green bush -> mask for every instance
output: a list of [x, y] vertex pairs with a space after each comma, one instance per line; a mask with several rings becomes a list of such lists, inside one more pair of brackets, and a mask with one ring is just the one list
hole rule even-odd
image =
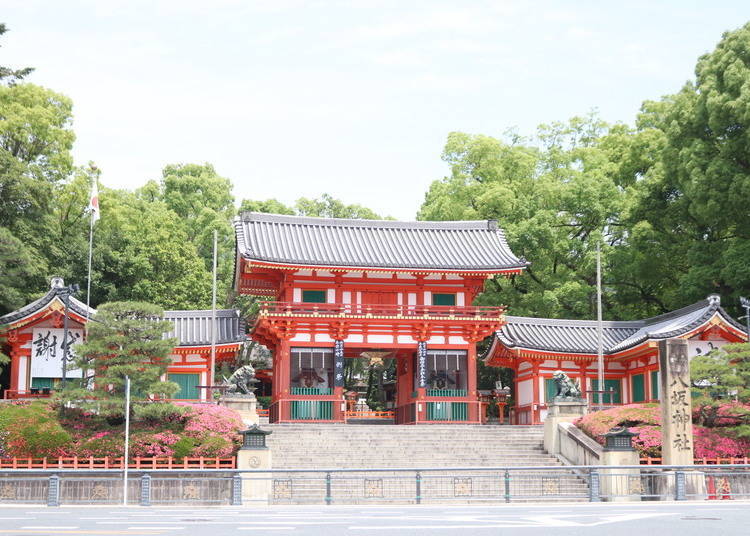
[[270, 407], [271, 401], [271, 397], [269, 396], [258, 396], [257, 399], [259, 406], [264, 409], [268, 409]]
[[168, 402], [153, 402], [149, 403], [134, 405], [133, 410], [134, 420], [150, 424], [161, 424], [182, 422], [187, 409]]
[[5, 449], [8, 456], [54, 457], [65, 451], [72, 443], [72, 437], [59, 423], [56, 416], [47, 403], [43, 402], [35, 402], [30, 404], [22, 403], [17, 403], [6, 405], [0, 409], [0, 430], [5, 431]]
[[174, 457], [180, 459], [191, 455], [193, 450], [196, 445], [196, 440], [193, 438], [188, 436], [184, 436], [173, 445]]

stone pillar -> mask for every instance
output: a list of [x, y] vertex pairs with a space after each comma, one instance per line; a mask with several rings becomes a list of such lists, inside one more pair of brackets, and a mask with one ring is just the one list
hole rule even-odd
[[228, 395], [222, 396], [219, 400], [219, 404], [235, 411], [239, 413], [244, 423], [249, 426], [253, 424], [259, 424], [259, 417], [257, 411], [257, 399], [254, 393], [246, 395]]
[[547, 417], [544, 422], [544, 447], [547, 452], [552, 455], [556, 455], [560, 453], [560, 436], [558, 425], [563, 422], [571, 423], [578, 418], [584, 416], [587, 412], [587, 404], [585, 400], [581, 399], [571, 399], [567, 400], [559, 399], [554, 399], [549, 404]]
[[[632, 446], [632, 434], [623, 428], [610, 430], [609, 434], [605, 434], [606, 445], [600, 457], [600, 465], [615, 466], [611, 469], [601, 469], [600, 474], [600, 493], [606, 502], [632, 502], [641, 500], [642, 488], [640, 468], [636, 467], [640, 464], [638, 451]], [[637, 466], [634, 468], [624, 468], [620, 466]], [[619, 443], [626, 443], [628, 446], [623, 446]]]
[[690, 465], [694, 464], [693, 445], [693, 436], [691, 414], [691, 388], [687, 339], [668, 339], [659, 342], [659, 361], [661, 373], [661, 397], [662, 465]]
[[[241, 473], [242, 477], [242, 501], [244, 505], [265, 505], [269, 504], [272, 494], [272, 473], [269, 472], [265, 473]], [[260, 447], [250, 447], [244, 446], [237, 452], [237, 468], [246, 470], [271, 469], [272, 463], [272, 454], [270, 449], [266, 446]]]

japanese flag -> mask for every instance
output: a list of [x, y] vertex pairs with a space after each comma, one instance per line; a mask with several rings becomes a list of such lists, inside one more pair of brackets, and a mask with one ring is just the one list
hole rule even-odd
[[99, 201], [98, 196], [98, 182], [96, 178], [94, 178], [92, 185], [91, 195], [89, 204], [88, 209], [91, 215], [92, 223], [97, 221], [100, 217]]

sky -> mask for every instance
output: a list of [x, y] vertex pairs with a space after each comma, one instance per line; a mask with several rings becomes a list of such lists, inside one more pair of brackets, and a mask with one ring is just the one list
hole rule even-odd
[[750, 3], [743, 1], [477, 1], [191, 0], [0, 0], [0, 18], [10, 29], [0, 44], [0, 65], [37, 68], [30, 81], [68, 95], [74, 101], [75, 159], [79, 165], [93, 160], [101, 170], [105, 186], [133, 189], [160, 177], [163, 166], [174, 163], [207, 162], [233, 181], [236, 200], [276, 198], [291, 205], [298, 197], [317, 197], [326, 192], [348, 203], [358, 203], [399, 219], [414, 220], [431, 182], [450, 173], [440, 156], [448, 134], [454, 130], [500, 137], [509, 129], [532, 136], [538, 124], [564, 120], [596, 109], [604, 120], [633, 124], [641, 102], [675, 92], [692, 76], [697, 57], [713, 49], [723, 33], [750, 21]]

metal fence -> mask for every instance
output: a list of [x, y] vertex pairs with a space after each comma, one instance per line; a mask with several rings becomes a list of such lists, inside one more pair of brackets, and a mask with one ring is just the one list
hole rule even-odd
[[[164, 504], [210, 505], [215, 504], [368, 504], [514, 503], [519, 502], [717, 500], [750, 499], [750, 464], [712, 466], [546, 466], [479, 468], [466, 468], [283, 470], [160, 470], [131, 472], [127, 484], [128, 504], [146, 506]], [[0, 472], [0, 503], [46, 504], [50, 506], [65, 504], [123, 504], [123, 472], [115, 470], [15, 470]]]

